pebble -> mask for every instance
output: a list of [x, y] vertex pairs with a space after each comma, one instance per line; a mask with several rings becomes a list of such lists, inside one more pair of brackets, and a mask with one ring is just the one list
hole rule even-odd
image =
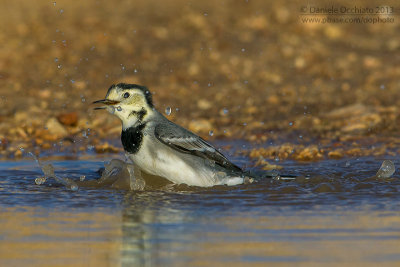
[[68, 135], [68, 131], [65, 128], [56, 118], [52, 117], [47, 121], [45, 125], [49, 132], [50, 133], [54, 136], [57, 137], [62, 137]]
[[210, 121], [209, 121], [205, 119], [199, 119], [197, 120], [192, 120], [189, 124], [189, 129], [194, 132], [197, 133], [207, 133], [214, 128]]
[[331, 151], [328, 153], [328, 157], [331, 159], [339, 159], [343, 157], [344, 155], [343, 156], [343, 151], [341, 150], [333, 150], [335, 151]]
[[78, 122], [78, 116], [77, 112], [69, 112], [71, 113], [67, 113], [59, 114], [57, 117], [58, 121], [62, 124], [68, 126], [76, 126]]
[[116, 147], [111, 145], [107, 142], [106, 142], [102, 144], [100, 144], [95, 146], [95, 149], [96, 153], [119, 153], [120, 151], [120, 149]]
[[19, 123], [23, 123], [27, 121], [28, 120], [28, 116], [29, 116], [27, 112], [23, 111], [19, 111], [14, 114], [14, 120]]
[[207, 110], [211, 108], [212, 107], [212, 103], [209, 101], [204, 99], [200, 99], [199, 101], [198, 99], [197, 105], [200, 109], [205, 110]]

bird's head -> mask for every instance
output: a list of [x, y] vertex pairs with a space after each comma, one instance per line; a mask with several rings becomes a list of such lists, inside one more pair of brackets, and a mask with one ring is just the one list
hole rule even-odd
[[104, 109], [117, 116], [122, 121], [122, 125], [124, 129], [143, 123], [154, 111], [151, 94], [147, 87], [135, 84], [131, 84], [119, 83], [120, 84], [112, 85], [108, 90], [105, 99], [100, 100], [93, 102], [103, 104], [103, 106], [95, 108], [95, 110]]

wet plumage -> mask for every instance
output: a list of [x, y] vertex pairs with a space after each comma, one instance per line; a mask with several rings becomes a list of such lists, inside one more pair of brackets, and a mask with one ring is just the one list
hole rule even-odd
[[119, 84], [110, 86], [105, 99], [93, 102], [105, 104], [104, 106], [96, 109], [105, 109], [119, 118], [122, 122], [121, 142], [128, 157], [144, 172], [163, 177], [177, 184], [184, 183], [199, 186], [211, 186], [221, 184], [226, 184], [230, 185], [243, 183], [243, 173], [241, 168], [232, 163], [221, 153], [199, 136], [180, 126], [170, 121], [154, 108], [151, 95], [147, 87], [134, 84]]

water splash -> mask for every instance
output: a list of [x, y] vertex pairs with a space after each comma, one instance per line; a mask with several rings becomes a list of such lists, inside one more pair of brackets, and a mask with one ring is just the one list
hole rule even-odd
[[53, 179], [57, 182], [64, 185], [68, 189], [75, 191], [79, 189], [79, 187], [95, 187], [100, 188], [107, 187], [126, 190], [143, 190], [146, 184], [145, 181], [142, 177], [141, 172], [137, 167], [132, 164], [127, 163], [118, 159], [114, 159], [104, 165], [104, 169], [100, 178], [95, 180], [86, 180], [86, 175], [80, 175], [79, 180], [75, 181], [69, 178], [60, 177], [55, 174], [55, 170], [53, 164], [45, 164], [41, 163], [38, 157], [31, 152], [28, 152], [35, 160], [45, 176], [35, 178], [35, 183], [38, 185], [42, 185], [49, 179]]
[[166, 115], [170, 116], [168, 115], [170, 115], [172, 110], [171, 107], [167, 107], [165, 110]]
[[32, 153], [33, 152], [28, 152], [28, 154], [34, 158], [38, 165], [41, 169], [44, 175], [44, 177], [37, 177], [34, 182], [38, 185], [44, 184], [47, 180], [52, 178], [58, 182], [62, 184], [67, 188], [73, 191], [75, 191], [79, 189], [78, 185], [72, 180], [67, 178], [63, 178], [56, 176], [54, 170], [54, 166], [51, 164], [42, 164], [37, 156]]
[[395, 170], [395, 166], [393, 162], [389, 160], [384, 160], [380, 168], [376, 174], [376, 177], [379, 178], [389, 178], [394, 174]]
[[[103, 187], [104, 186], [109, 186], [113, 188], [119, 189], [136, 190], [143, 190], [145, 187], [145, 182], [141, 175], [141, 171], [132, 164], [125, 163], [124, 161], [117, 159], [113, 159], [107, 164], [105, 164], [105, 168], [102, 174], [101, 178], [95, 181], [90, 184], [91, 185]], [[87, 182], [86, 185], [89, 185]]]

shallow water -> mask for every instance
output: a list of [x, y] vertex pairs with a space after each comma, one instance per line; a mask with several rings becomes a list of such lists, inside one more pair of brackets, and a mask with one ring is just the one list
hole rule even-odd
[[[360, 158], [358, 159], [332, 160], [304, 164], [290, 161], [282, 162], [282, 173], [299, 176], [293, 180], [260, 179], [257, 183], [232, 187], [220, 186], [205, 189], [180, 185], [167, 190], [148, 190], [141, 192], [103, 188], [81, 188], [77, 191], [72, 191], [50, 179], [40, 186], [35, 184], [35, 178], [43, 175], [35, 161], [1, 162], [0, 167], [0, 265], [4, 266], [25, 264], [41, 266], [68, 265], [80, 266], [129, 265], [227, 265], [263, 265], [267, 263], [294, 264], [346, 263], [350, 264], [381, 263], [396, 265], [400, 262], [400, 180], [397, 172], [389, 179], [380, 179], [375, 176], [384, 158]], [[99, 178], [97, 170], [104, 166], [104, 161], [98, 159], [53, 161], [57, 176], [78, 179], [83, 175], [89, 180]], [[396, 158], [385, 158], [393, 161], [396, 167], [400, 165]], [[236, 159], [237, 164], [246, 159]]]

